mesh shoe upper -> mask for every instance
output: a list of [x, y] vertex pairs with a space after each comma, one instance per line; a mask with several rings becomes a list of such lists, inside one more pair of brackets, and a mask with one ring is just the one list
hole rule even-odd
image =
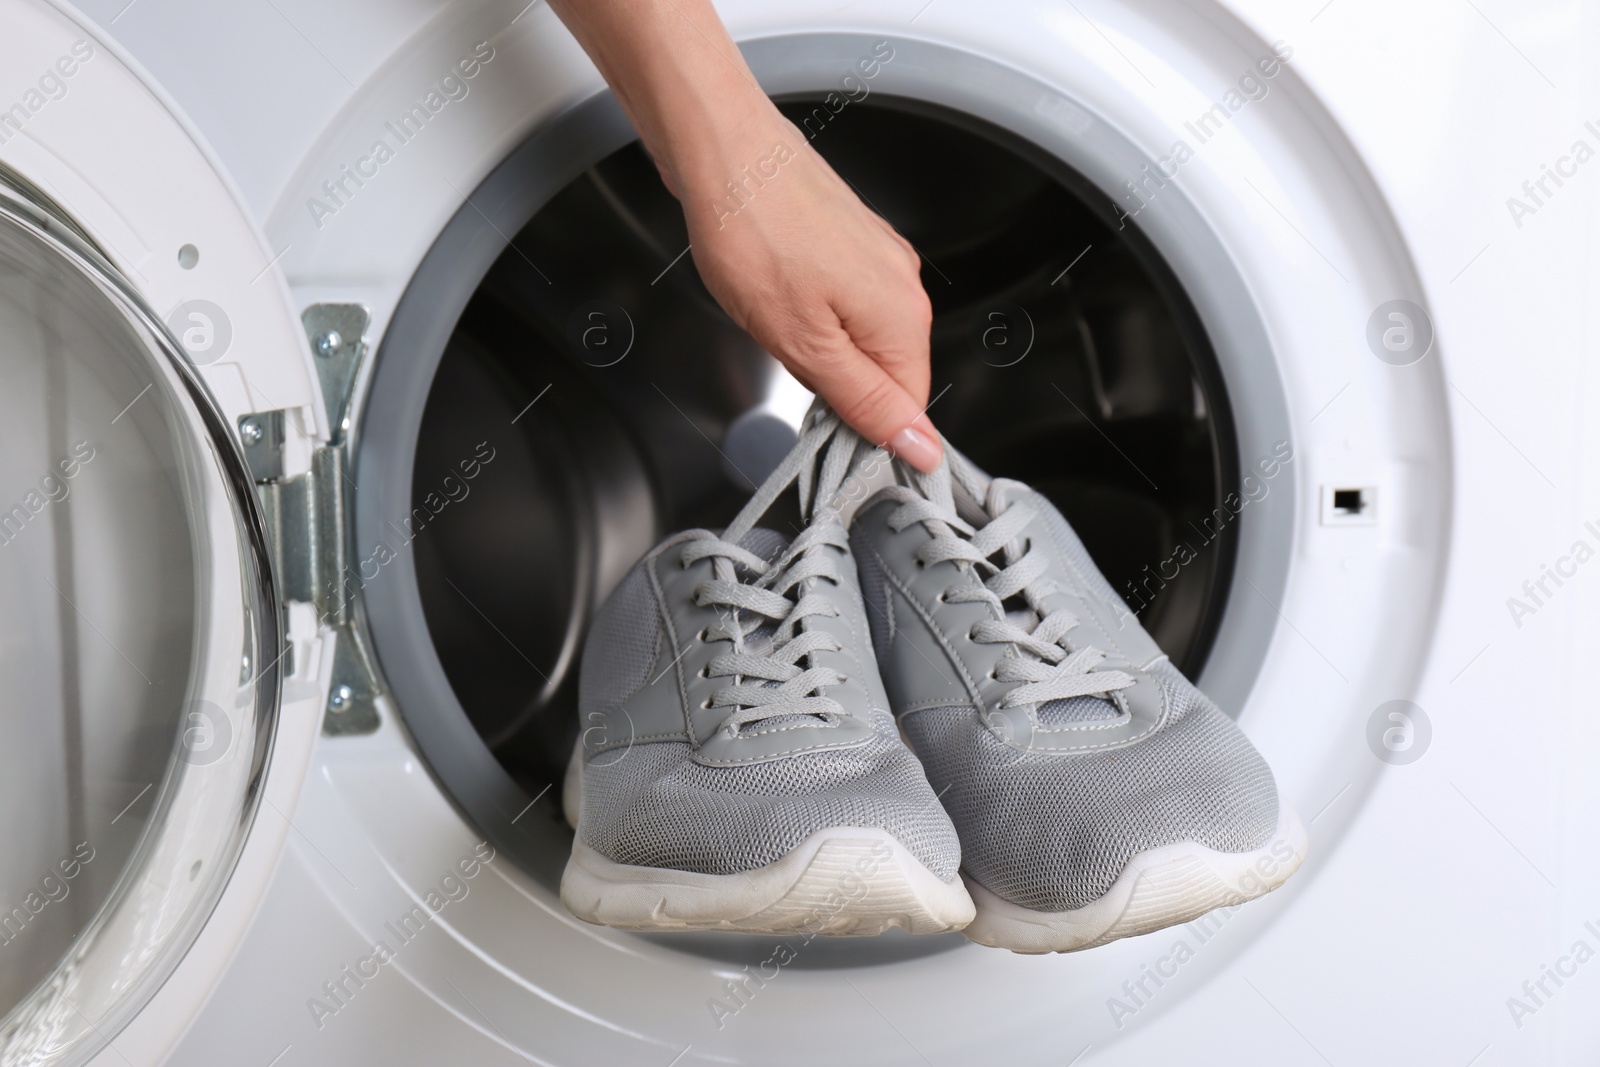
[[[1111, 590], [1062, 516], [1042, 496], [1017, 483], [996, 483], [950, 449], [953, 480], [896, 487], [862, 506], [851, 535], [877, 651], [893, 708], [960, 834], [964, 870], [1002, 899], [1042, 912], [1080, 909], [1103, 896], [1136, 853], [1185, 840], [1230, 853], [1257, 849], [1270, 838], [1277, 822], [1277, 795], [1270, 769], [1235, 724], [1166, 661]], [[1010, 525], [1019, 532], [989, 559], [971, 550], [984, 528], [1017, 503], [1033, 517], [1023, 525], [1020, 511]], [[983, 605], [960, 612], [944, 589], [965, 583], [1002, 592]], [[924, 501], [899, 530], [891, 528], [895, 510], [908, 500]], [[1018, 692], [1038, 691], [1044, 700], [1005, 703]], [[1097, 641], [1100, 645], [1073, 672], [1071, 659]], [[941, 544], [952, 537], [970, 546], [964, 552]], [[1024, 669], [1006, 662], [1017, 657], [1034, 661]], [[1017, 643], [981, 639], [1016, 634]], [[955, 596], [976, 604], [977, 591]], [[992, 617], [987, 631], [972, 619]]]
[[1187, 690], [1189, 699], [1162, 731], [1132, 747], [1062, 757], [1017, 752], [999, 739], [972, 706], [923, 710], [904, 718], [904, 728], [961, 836], [963, 865], [972, 877], [1005, 900], [1039, 911], [1065, 911], [1085, 906], [1104, 895], [1135, 853], [1177, 842], [1192, 841], [1222, 852], [1256, 849], [1270, 837], [1277, 820], [1276, 792], [1270, 770], [1236, 725], [1167, 664], [1156, 666], [1175, 690]]
[[948, 815], [942, 810], [915, 757], [903, 746], [888, 711], [872, 712], [875, 737], [863, 748], [819, 752], [737, 767], [709, 767], [694, 761], [690, 744], [665, 742], [635, 745], [613, 763], [604, 754], [585, 765], [583, 813], [579, 825], [586, 843], [617, 862], [712, 874], [729, 874], [752, 870], [778, 860], [816, 830], [840, 826], [880, 828], [894, 835], [920, 862], [944, 882], [955, 878], [960, 862], [960, 848]]
[[[636, 565], [598, 613], [586, 643], [579, 683], [585, 766], [578, 833], [586, 844], [618, 863], [721, 875], [750, 871], [776, 861], [817, 830], [840, 826], [881, 829], [893, 835], [935, 876], [950, 883], [959, 871], [959, 839], [919, 765], [900, 738], [883, 692], [858, 591], [857, 576], [837, 514], [825, 507], [795, 542], [750, 525], [775, 497], [774, 483], [813, 473], [787, 460], [723, 536], [695, 530], [670, 538]], [[828, 498], [852, 464], [860, 441], [842, 430], [809, 498]], [[820, 450], [827, 435], [813, 426], [796, 449]]]

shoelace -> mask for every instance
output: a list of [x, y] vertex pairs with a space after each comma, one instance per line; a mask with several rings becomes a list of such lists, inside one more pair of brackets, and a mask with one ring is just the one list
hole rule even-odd
[[[707, 666], [708, 675], [733, 679], [713, 692], [707, 706], [733, 708], [719, 727], [735, 737], [745, 725], [783, 716], [808, 716], [821, 720], [812, 726], [834, 725], [848, 712], [824, 691], [846, 679], [831, 668], [802, 664], [815, 652], [842, 648], [830, 634], [802, 630], [805, 618], [840, 614], [830, 592], [843, 583], [836, 561], [826, 546], [849, 547], [834, 502], [859, 455], [870, 448], [832, 413], [819, 405], [808, 412], [800, 440], [719, 538], [688, 541], [681, 556], [684, 566], [709, 557], [713, 562], [713, 577], [695, 587], [696, 604], [730, 609], [721, 622], [702, 631], [701, 640], [731, 642], [733, 651], [715, 656]], [[739, 545], [785, 488], [799, 478], [802, 516], [810, 520], [800, 535], [772, 562]], [[765, 652], [750, 649], [750, 637], [762, 628], [771, 628]]]
[[[949, 603], [985, 602], [996, 617], [976, 623], [969, 636], [978, 643], [1007, 644], [1015, 651], [998, 662], [993, 676], [999, 681], [1024, 683], [1008, 691], [1000, 704], [1003, 708], [1085, 696], [1103, 697], [1135, 684], [1135, 679], [1121, 670], [1095, 670], [1108, 654], [1090, 644], [1073, 650], [1066, 637], [1080, 625], [1077, 616], [1066, 609], [1045, 610], [1044, 599], [1060, 588], [1046, 575], [1048, 559], [1042, 550], [1018, 537], [1037, 513], [1025, 504], [1006, 500], [1000, 484], [985, 477], [947, 445], [947, 460], [934, 475], [907, 472], [917, 487], [896, 486], [884, 491], [902, 503], [887, 519], [896, 532], [921, 521], [934, 537], [918, 549], [916, 557], [924, 566], [950, 560], [982, 577], [980, 584], [954, 584], [942, 596]], [[987, 521], [976, 527], [959, 516], [952, 491], [953, 475]], [[1009, 618], [1004, 601], [1020, 595], [1029, 608], [1023, 624]], [[1002, 567], [991, 560], [998, 552], [1005, 561]]]

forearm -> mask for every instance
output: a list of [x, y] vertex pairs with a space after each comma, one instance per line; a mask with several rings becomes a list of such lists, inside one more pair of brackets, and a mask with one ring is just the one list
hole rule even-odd
[[602, 72], [662, 173], [667, 185], [680, 199], [694, 190], [716, 189], [739, 165], [772, 151], [771, 132], [779, 116], [757, 84], [708, 0], [551, 0], [553, 8]]
[[939, 437], [922, 409], [928, 404], [930, 304], [919, 277], [920, 259], [914, 248], [865, 205], [761, 91], [708, 0], [551, 0], [552, 6], [600, 69], [660, 170], [664, 181], [683, 206], [695, 266], [705, 286], [729, 315], [872, 443], [885, 443], [920, 469], [931, 470], [940, 462]]

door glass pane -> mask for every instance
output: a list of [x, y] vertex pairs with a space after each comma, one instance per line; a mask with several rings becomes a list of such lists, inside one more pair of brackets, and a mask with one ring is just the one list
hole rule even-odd
[[276, 644], [258, 551], [242, 504], [249, 490], [217, 436], [224, 429], [163, 335], [104, 265], [74, 240], [50, 233], [30, 206], [0, 195], [0, 939], [0, 1062], [74, 1062], [114, 1035], [182, 953], [225, 880], [249, 815], [275, 700], [276, 666], [264, 649]]

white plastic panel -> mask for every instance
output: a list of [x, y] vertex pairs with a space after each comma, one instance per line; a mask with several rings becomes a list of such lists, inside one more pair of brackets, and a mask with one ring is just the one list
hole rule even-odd
[[307, 468], [311, 437], [327, 437], [309, 351], [275, 268], [284, 247], [268, 248], [238, 205], [231, 185], [196, 138], [124, 61], [117, 47], [48, 4], [34, 0], [7, 0], [2, 10], [7, 31], [0, 39], [0, 68], [8, 72], [0, 131], [0, 161], [60, 205], [184, 340], [230, 422], [249, 410], [287, 409], [300, 432], [291, 434], [285, 459], [290, 473]]

